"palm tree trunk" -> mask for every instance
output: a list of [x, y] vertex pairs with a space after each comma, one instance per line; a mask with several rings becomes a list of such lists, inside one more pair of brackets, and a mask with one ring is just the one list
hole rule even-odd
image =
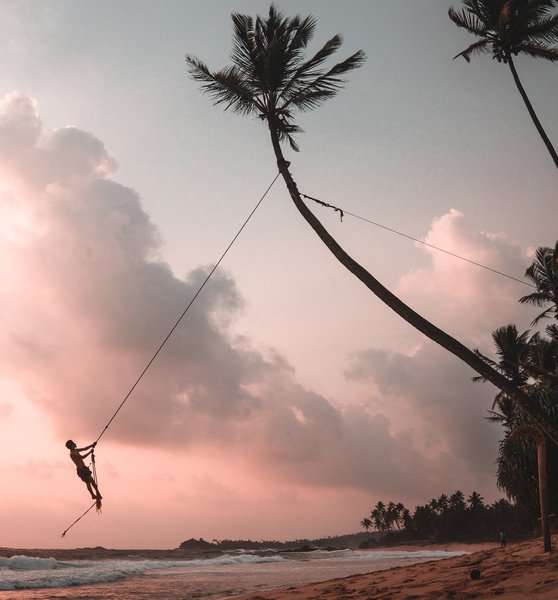
[[549, 152], [557, 168], [558, 168], [558, 155], [546, 133], [540, 121], [537, 116], [524, 88], [519, 77], [512, 58], [511, 55], [507, 55], [508, 63], [518, 90], [522, 97], [528, 111], [534, 124]]
[[537, 436], [537, 454], [538, 476], [539, 497], [541, 528], [544, 544], [544, 552], [551, 552], [551, 538], [548, 517], [548, 500], [547, 477], [547, 449], [546, 436], [542, 433]]
[[457, 340], [431, 323], [407, 305], [384, 286], [356, 261], [340, 246], [306, 205], [302, 199], [296, 184], [289, 170], [289, 164], [284, 158], [277, 132], [270, 122], [270, 134], [279, 170], [285, 182], [291, 197], [296, 207], [307, 222], [340, 263], [361, 281], [370, 291], [406, 321], [429, 338], [462, 360], [481, 376], [492, 383], [499, 389], [517, 398], [524, 404], [528, 404], [528, 398], [507, 379], [487, 364], [472, 351]]

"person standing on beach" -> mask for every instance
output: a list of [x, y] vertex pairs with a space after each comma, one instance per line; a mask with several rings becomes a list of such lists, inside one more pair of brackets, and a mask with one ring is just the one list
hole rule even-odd
[[79, 449], [73, 440], [68, 440], [65, 445], [70, 451], [70, 457], [76, 466], [78, 476], [86, 485], [88, 490], [91, 495], [92, 499], [96, 501], [98, 508], [100, 508], [102, 497], [90, 469], [85, 464], [83, 459], [84, 459], [93, 454], [96, 442], [85, 447]]
[[507, 540], [505, 532], [503, 530], [499, 532], [499, 536], [500, 546], [501, 548], [505, 548], [507, 544]]

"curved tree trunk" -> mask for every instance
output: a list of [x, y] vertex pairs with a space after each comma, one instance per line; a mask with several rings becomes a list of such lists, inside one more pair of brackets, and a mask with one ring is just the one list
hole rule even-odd
[[519, 399], [524, 404], [529, 399], [505, 377], [492, 368], [472, 351], [457, 340], [427, 320], [402, 301], [384, 286], [346, 252], [329, 233], [317, 218], [309, 209], [302, 199], [295, 182], [289, 170], [290, 163], [285, 161], [280, 144], [279, 136], [270, 123], [270, 134], [279, 170], [286, 184], [291, 197], [296, 207], [307, 222], [340, 263], [361, 281], [373, 293], [407, 322], [435, 342], [459, 358], [480, 375], [495, 385], [499, 389]]
[[534, 124], [549, 152], [557, 168], [558, 168], [558, 155], [546, 133], [540, 121], [537, 116], [524, 88], [519, 77], [512, 58], [511, 55], [507, 55], [508, 63], [518, 90], [522, 97], [528, 111]]

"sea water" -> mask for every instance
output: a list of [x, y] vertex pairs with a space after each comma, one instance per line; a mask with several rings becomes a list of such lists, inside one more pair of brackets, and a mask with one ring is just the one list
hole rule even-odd
[[304, 553], [274, 554], [263, 556], [252, 553], [235, 553], [207, 559], [185, 560], [80, 560], [60, 561], [53, 558], [40, 558], [24, 556], [0, 557], [0, 600], [103, 599], [136, 600], [152, 598], [174, 600], [189, 598], [222, 598], [269, 589], [299, 585], [409, 564], [446, 558], [463, 554], [459, 552], [431, 551], [427, 550], [415, 552], [399, 551], [358, 551], [344, 550], [331, 552], [319, 551]]

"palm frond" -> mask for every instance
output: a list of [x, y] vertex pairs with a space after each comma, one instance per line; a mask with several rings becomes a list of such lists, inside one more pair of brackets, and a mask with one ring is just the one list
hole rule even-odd
[[292, 52], [301, 50], [306, 48], [311, 39], [313, 38], [317, 23], [317, 19], [310, 15], [301, 20], [297, 17], [297, 21], [291, 24], [295, 33], [292, 37], [289, 48]]
[[488, 47], [491, 42], [489, 39], [485, 38], [476, 42], [472, 44], [465, 50], [454, 56], [453, 59], [454, 60], [462, 56], [467, 62], [470, 62], [472, 54], [479, 53], [484, 53], [488, 52], [489, 48]]
[[233, 44], [232, 61], [246, 77], [253, 78], [254, 74], [255, 47], [254, 40], [254, 22], [251, 16], [238, 13], [233, 13], [231, 16], [233, 23]]
[[528, 0], [526, 11], [529, 22], [534, 22], [546, 17], [549, 16], [554, 9], [556, 5], [556, 0]]
[[480, 36], [484, 36], [487, 30], [486, 25], [472, 11], [463, 9], [459, 11], [456, 10], [451, 6], [448, 11], [448, 16], [458, 27], [462, 28], [471, 33]]
[[555, 309], [554, 307], [549, 307], [537, 316], [531, 323], [532, 327], [538, 324], [541, 320], [548, 318], [550, 318], [552, 313]]
[[342, 43], [342, 39], [340, 35], [336, 35], [327, 41], [321, 49], [313, 56], [302, 64], [295, 70], [290, 79], [281, 92], [280, 97], [284, 104], [305, 87], [310, 79], [314, 79], [323, 74], [323, 73], [315, 70], [341, 47]]
[[[282, 109], [286, 108], [291, 104], [297, 105], [299, 99], [305, 97], [312, 97], [317, 98], [316, 93], [318, 92], [322, 93], [321, 99], [319, 100], [318, 104], [334, 96], [338, 90], [342, 88], [345, 82], [341, 76], [350, 71], [360, 67], [366, 59], [365, 53], [359, 50], [343, 61], [335, 65], [328, 71], [320, 75], [315, 80], [311, 81], [281, 105]], [[305, 106], [302, 100], [300, 105]]]
[[541, 307], [549, 303], [551, 300], [546, 292], [534, 292], [520, 298], [519, 302], [523, 304], [531, 304], [536, 306]]
[[215, 105], [225, 104], [225, 110], [231, 109], [235, 112], [242, 114], [249, 114], [256, 111], [258, 107], [258, 101], [253, 92], [247, 84], [236, 67], [232, 66], [213, 73], [202, 61], [193, 56], [187, 55], [185, 59], [191, 76], [196, 81], [201, 82], [202, 88], [213, 100]]
[[293, 98], [292, 103], [297, 108], [302, 111], [312, 110], [318, 107], [327, 100], [332, 98], [337, 94], [336, 90], [321, 89], [323, 90], [303, 90]]
[[523, 42], [516, 48], [520, 51], [534, 58], [540, 58], [554, 62], [558, 61], [558, 48], [551, 48], [534, 41], [529, 42]]
[[529, 40], [538, 41], [549, 44], [558, 42], [558, 14], [551, 16], [542, 18], [527, 27], [525, 34]]

